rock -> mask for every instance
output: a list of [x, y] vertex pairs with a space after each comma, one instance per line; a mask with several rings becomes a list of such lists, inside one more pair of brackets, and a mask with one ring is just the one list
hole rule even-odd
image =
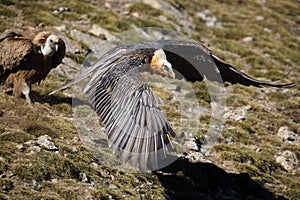
[[113, 184], [109, 184], [109, 188], [113, 189], [117, 189], [118, 187], [117, 186]]
[[208, 17], [206, 21], [206, 26], [210, 27], [214, 27], [217, 20], [217, 18], [213, 16], [214, 17]]
[[38, 182], [36, 180], [32, 180], [32, 182], [30, 183], [24, 183], [24, 186], [29, 187], [30, 187], [35, 190], [40, 191], [43, 187], [43, 185], [42, 185]]
[[184, 132], [183, 134], [182, 132], [182, 136], [184, 140], [183, 143], [184, 147], [184, 151], [186, 152], [189, 151], [199, 151], [199, 142], [197, 137], [193, 136], [194, 135], [190, 132]]
[[264, 16], [256, 16], [256, 20], [260, 21], [264, 20]]
[[200, 17], [205, 23], [206, 21], [206, 26], [210, 27], [214, 27], [216, 23], [217, 19], [215, 16], [209, 16], [211, 15], [211, 11], [207, 9], [202, 12], [198, 12], [197, 14], [199, 18]]
[[67, 7], [59, 7], [58, 9], [53, 11], [53, 14], [62, 14], [60, 13], [71, 11], [71, 9]]
[[60, 64], [57, 68], [53, 69], [50, 73], [54, 74], [55, 75], [62, 75], [68, 77], [70, 79], [75, 77], [78, 73], [78, 72], [81, 68], [81, 66], [72, 59], [68, 57], [65, 57], [63, 60], [64, 63]]
[[276, 162], [283, 166], [284, 169], [288, 172], [294, 172], [292, 173], [299, 172], [300, 170], [300, 163], [298, 159], [297, 158], [296, 154], [288, 150], [286, 150], [281, 152], [276, 155]]
[[72, 54], [78, 53], [87, 54], [87, 50], [86, 50], [77, 42], [69, 37], [64, 33], [68, 33], [69, 30], [68, 30], [67, 26], [63, 25], [54, 27], [56, 29], [55, 34], [56, 34], [61, 38], [64, 40], [66, 47], [66, 52], [68, 56], [69, 53]]
[[250, 105], [246, 106], [237, 108], [233, 107], [226, 107], [226, 111], [225, 115], [224, 115], [226, 119], [237, 121], [241, 121], [246, 119], [247, 111], [251, 109], [251, 106]]
[[93, 162], [89, 165], [91, 165], [91, 167], [95, 168], [93, 169], [98, 169], [99, 165], [98, 163], [94, 162]]
[[168, 18], [166, 16], [162, 15], [160, 15], [159, 17], [158, 15], [158, 20], [164, 22], [168, 22]]
[[79, 41], [83, 43], [89, 47], [89, 49], [90, 49], [97, 54], [97, 57], [99, 57], [105, 53], [113, 47], [115, 46], [113, 44], [108, 42], [110, 38], [107, 38], [107, 41], [104, 41], [100, 39], [89, 34], [84, 33], [78, 30], [75, 29], [70, 31], [70, 35], [75, 38]]
[[47, 135], [43, 135], [39, 137], [36, 142], [38, 146], [42, 148], [43, 149], [51, 151], [58, 151], [58, 147], [55, 144], [51, 137]]
[[[19, 150], [19, 151], [23, 152], [26, 148], [23, 144], [17, 144], [16, 146]], [[0, 159], [0, 161], [1, 161], [1, 160]]]
[[297, 144], [298, 138], [297, 139], [297, 134], [292, 131], [291, 132], [287, 126], [282, 126], [284, 127], [280, 127], [277, 133], [277, 136], [284, 142], [290, 143], [293, 144]]
[[255, 41], [255, 38], [250, 36], [246, 37], [245, 37], [241, 40], [244, 42], [251, 42]]
[[76, 136], [72, 139], [72, 145], [77, 145], [81, 144], [80, 138]]
[[6, 163], [6, 159], [4, 157], [0, 156], [0, 161], [4, 163], [5, 161]]
[[36, 140], [31, 140], [24, 143], [24, 145], [26, 153], [31, 154], [38, 152], [42, 150], [53, 151], [57, 151], [59, 150], [57, 146], [55, 144], [51, 137], [47, 135], [42, 135]]
[[208, 131], [204, 138], [204, 142], [201, 146], [200, 152], [206, 157], [210, 157], [211, 153], [211, 149], [216, 145], [220, 143], [221, 139], [222, 136], [219, 133], [219, 131]]
[[100, 38], [101, 39], [106, 39], [110, 41], [114, 39], [114, 36], [106, 29], [102, 27], [95, 24], [94, 23], [90, 29], [89, 28], [89, 33], [90, 33], [95, 36]]
[[196, 14], [198, 15], [197, 16], [204, 21], [206, 20], [206, 16], [204, 12], [200, 12]]
[[26, 150], [26, 153], [29, 154], [33, 154], [41, 151], [41, 148], [39, 146], [35, 146], [35, 144], [33, 143], [29, 144], [33, 146], [29, 146]]
[[86, 183], [87, 181], [88, 183], [88, 179], [86, 174], [84, 173], [79, 173], [79, 178], [81, 181]]
[[204, 158], [204, 155], [201, 151], [200, 153], [200, 140], [190, 132], [184, 132], [180, 135], [180, 139], [178, 140], [182, 146], [182, 157], [187, 158], [191, 163], [202, 162], [211, 162]]
[[[172, 16], [173, 19], [179, 24], [182, 29], [186, 31], [190, 30], [190, 27], [194, 27], [193, 19], [189, 16], [188, 16], [186, 12], [183, 12], [184, 8], [185, 9], [182, 5], [178, 4], [178, 2], [174, 1], [169, 1], [149, 0], [143, 0], [143, 2], [157, 9], [162, 11], [167, 15]], [[174, 27], [179, 26], [175, 23], [171, 25], [173, 25], [176, 26]], [[179, 27], [175, 29], [180, 29]], [[177, 3], [177, 7], [176, 5]]]
[[54, 26], [55, 29], [60, 32], [64, 32], [67, 31], [67, 26], [65, 25], [61, 25], [57, 26]]
[[104, 7], [110, 9], [112, 8], [110, 7], [112, 7], [110, 3], [106, 2], [105, 1]]
[[267, 33], [272, 33], [272, 30], [266, 27], [265, 28], [264, 26], [263, 31]]
[[54, 183], [58, 183], [60, 181], [56, 178], [54, 178], [50, 180], [52, 181], [50, 182]]
[[133, 12], [131, 15], [133, 16], [131, 17], [138, 18], [140, 17], [140, 14], [137, 12]]

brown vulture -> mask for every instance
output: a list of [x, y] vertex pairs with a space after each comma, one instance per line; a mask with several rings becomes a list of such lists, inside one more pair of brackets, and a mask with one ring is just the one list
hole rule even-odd
[[9, 30], [2, 33], [0, 37], [0, 82], [3, 86], [4, 91], [11, 91], [12, 89], [13, 94], [16, 98], [20, 98], [22, 94], [25, 95], [26, 100], [29, 105], [33, 106], [29, 95], [32, 84], [39, 83], [46, 78], [51, 69], [57, 67], [62, 61], [65, 55], [66, 46], [63, 40], [45, 28], [40, 27], [36, 28], [30, 27], [24, 27], [22, 28], [13, 30]]
[[142, 79], [140, 73], [146, 71], [174, 78], [184, 78], [188, 81], [201, 81], [205, 78], [211, 81], [237, 83], [247, 86], [253, 86], [257, 87], [266, 86], [281, 88], [293, 87], [297, 83], [277, 84], [270, 82], [257, 80], [247, 75], [228, 63], [225, 62], [206, 47], [196, 42], [189, 41], [167, 40], [161, 40], [157, 41], [147, 41], [113, 48], [105, 54], [93, 65], [87, 68], [74, 79], [70, 82], [58, 90], [66, 88], [83, 79], [91, 75], [91, 77], [83, 91], [89, 100], [93, 108], [99, 116], [101, 122], [104, 126], [109, 146], [114, 150], [121, 150], [121, 160], [130, 162], [134, 165], [139, 166], [141, 170], [154, 169], [159, 169], [159, 158], [166, 156], [168, 151], [173, 149], [171, 138], [176, 136], [175, 132], [159, 106], [160, 102], [159, 98], [147, 84]]

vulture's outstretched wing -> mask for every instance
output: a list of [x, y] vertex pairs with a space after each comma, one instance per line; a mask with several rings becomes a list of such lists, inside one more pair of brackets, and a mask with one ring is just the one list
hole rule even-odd
[[252, 86], [258, 87], [265, 86], [269, 86], [282, 88], [287, 87], [291, 87], [297, 84], [296, 82], [285, 84], [276, 84], [272, 82], [258, 80], [249, 76], [223, 60], [206, 47], [197, 42], [189, 41], [167, 40], [156, 41], [162, 46], [167, 56], [167, 60], [172, 64], [173, 69], [174, 69], [181, 74], [176, 73], [177, 77], [181, 77], [182, 76], [189, 81], [202, 81], [204, 76], [211, 81], [224, 82], [228, 82], [234, 84], [238, 83], [245, 86]]
[[[277, 84], [278, 80], [273, 82], [274, 81], [266, 81], [258, 80], [242, 72], [230, 64], [226, 62], [214, 54], [211, 55], [219, 70], [221, 74], [223, 81], [226, 81], [230, 83], [234, 84], [238, 83], [245, 86], [253, 86], [257, 87], [268, 86], [280, 88], [287, 88], [295, 86], [298, 82], [294, 82], [285, 84]], [[285, 74], [284, 78], [279, 79], [279, 80], [283, 79], [287, 76]]]
[[[114, 151], [119, 150], [121, 153], [121, 160], [130, 162], [133, 166], [138, 166], [142, 171], [158, 169], [159, 160], [166, 157], [168, 151], [173, 149], [170, 136], [174, 137], [175, 133], [169, 122], [160, 108], [161, 100], [143, 80], [140, 74], [145, 60], [150, 59], [150, 52], [155, 51], [147, 46], [140, 45], [140, 49], [129, 45], [126, 48], [118, 47], [107, 53], [94, 65], [84, 71], [76, 78], [72, 82], [65, 86], [66, 87], [85, 78], [93, 72], [93, 75], [82, 92], [86, 95], [97, 114], [100, 116], [100, 120], [105, 127], [105, 132], [109, 144]], [[150, 48], [145, 51], [144, 48]]]
[[265, 85], [276, 87], [291, 87], [296, 83], [285, 84], [281, 85], [257, 80], [243, 73], [220, 59], [211, 51], [198, 43], [194, 42], [167, 40], [161, 40], [154, 42], [145, 42], [114, 48], [102, 56], [98, 62], [92, 66], [86, 69], [70, 82], [57, 90], [64, 89], [78, 82], [91, 75], [92, 76], [83, 92], [88, 98], [106, 128], [105, 132], [110, 146], [115, 150], [121, 150], [122, 160], [129, 161], [134, 165], [138, 164], [143, 171], [147, 169], [158, 169], [160, 157], [164, 157], [167, 151], [172, 149], [172, 144], [169, 136], [175, 136], [175, 132], [159, 107], [160, 100], [152, 90], [141, 78], [141, 72], [144, 66], [150, 63], [154, 51], [163, 49], [166, 55], [168, 62], [171, 63], [177, 78], [184, 78], [189, 81], [202, 81], [205, 77], [211, 81], [237, 83], [247, 86], [252, 85], [257, 87]]

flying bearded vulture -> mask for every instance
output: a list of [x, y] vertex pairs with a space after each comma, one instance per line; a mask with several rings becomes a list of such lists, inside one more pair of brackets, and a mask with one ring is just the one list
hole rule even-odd
[[190, 41], [168, 40], [160, 40], [158, 41], [147, 41], [113, 48], [105, 54], [93, 65], [87, 68], [74, 79], [70, 82], [58, 90], [66, 88], [90, 76], [91, 76], [83, 92], [89, 100], [92, 106], [100, 118], [100, 122], [104, 125], [108, 143], [114, 151], [119, 149], [121, 153], [121, 160], [128, 161], [134, 165], [139, 166], [143, 171], [149, 169], [158, 169], [152, 165], [156, 165], [160, 157], [173, 148], [171, 138], [176, 136], [175, 132], [164, 114], [160, 108], [160, 99], [141, 77], [141, 72], [147, 71], [172, 78], [184, 78], [190, 82], [201, 81], [205, 78], [210, 81], [219, 82], [228, 82], [233, 84], [237, 83], [246, 86], [253, 86], [257, 87], [266, 86], [281, 88], [287, 88], [296, 85], [296, 83], [278, 84], [274, 82], [270, 82], [258, 80], [247, 75], [223, 60], [206, 47], [196, 42]]
[[4, 31], [0, 37], [0, 83], [3, 87], [3, 91], [12, 91], [15, 98], [20, 98], [22, 94], [25, 96], [27, 103], [31, 106], [33, 106], [29, 94], [31, 89], [31, 85], [35, 83], [39, 83], [46, 78], [51, 69], [57, 67], [62, 61], [65, 55], [66, 46], [63, 40], [49, 30], [42, 28], [25, 27], [19, 29]]

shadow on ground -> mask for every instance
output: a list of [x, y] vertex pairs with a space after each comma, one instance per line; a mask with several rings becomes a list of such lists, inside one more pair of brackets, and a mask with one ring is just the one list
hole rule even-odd
[[186, 158], [180, 158], [167, 167], [163, 168], [161, 171], [156, 173], [161, 183], [165, 188], [169, 199], [175, 200], [184, 199], [199, 199], [203, 200], [216, 199], [226, 199], [230, 200], [237, 199], [262, 199], [260, 200], [286, 199], [281, 196], [277, 197], [269, 191], [251, 179], [249, 175], [245, 173], [238, 174], [228, 173], [215, 165], [210, 163], [190, 163]]
[[44, 95], [39, 93], [40, 92], [32, 91], [30, 94], [30, 96], [33, 101], [34, 102], [38, 102], [42, 104], [44, 103], [48, 103], [51, 106], [58, 104], [64, 103], [68, 104], [72, 106], [85, 105], [90, 105], [87, 101], [79, 99], [80, 98], [70, 97], [64, 97], [58, 96], [54, 94], [55, 95], [47, 95], [49, 94]]
[[72, 98], [70, 97], [62, 97], [54, 95], [43, 95], [38, 92], [34, 91], [31, 91], [30, 96], [33, 101], [34, 102], [45, 103], [49, 103], [51, 106], [56, 104], [65, 103], [72, 105]]

